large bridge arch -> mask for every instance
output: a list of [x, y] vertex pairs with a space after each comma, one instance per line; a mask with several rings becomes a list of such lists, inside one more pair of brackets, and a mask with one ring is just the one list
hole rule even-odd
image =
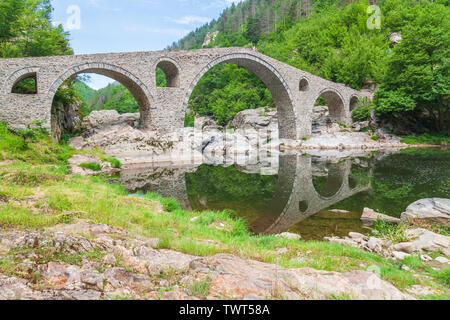
[[231, 63], [247, 69], [256, 75], [266, 86], [271, 93], [279, 114], [279, 122], [280, 138], [287, 139], [298, 139], [298, 129], [296, 123], [296, 110], [294, 106], [294, 97], [290, 88], [280, 73], [271, 64], [256, 56], [248, 53], [240, 53], [236, 54], [225, 54], [207, 63], [200, 72], [195, 75], [188, 88], [183, 103], [183, 110], [186, 111], [190, 97], [194, 89], [200, 80], [210, 69], [219, 64], [224, 63]]
[[126, 87], [134, 97], [140, 109], [141, 121], [141, 127], [145, 129], [149, 128], [151, 120], [150, 107], [153, 99], [150, 92], [144, 83], [131, 73], [120, 67], [111, 64], [91, 62], [92, 63], [84, 63], [73, 66], [66, 70], [53, 81], [47, 93], [47, 99], [48, 107], [50, 110], [57, 90], [66, 79], [71, 78], [84, 73], [91, 73], [103, 75], [113, 79], [117, 81]]

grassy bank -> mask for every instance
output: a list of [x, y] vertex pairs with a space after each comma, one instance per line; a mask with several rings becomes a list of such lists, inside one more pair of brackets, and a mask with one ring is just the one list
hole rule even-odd
[[[149, 192], [141, 197], [129, 196], [125, 187], [110, 182], [111, 178], [103, 176], [89, 177], [68, 174], [68, 159], [76, 152], [66, 144], [55, 144], [42, 130], [33, 130], [25, 135], [22, 133], [14, 134], [7, 130], [5, 125], [0, 124], [0, 228], [5, 229], [23, 229], [30, 230], [43, 228], [62, 223], [70, 223], [80, 218], [124, 229], [133, 234], [160, 239], [159, 247], [170, 249], [199, 256], [205, 256], [221, 253], [228, 253], [243, 257], [280, 265], [286, 267], [311, 267], [316, 269], [342, 272], [378, 266], [381, 271], [381, 277], [401, 289], [417, 284], [425, 284], [438, 288], [446, 294], [430, 298], [448, 298], [448, 270], [439, 272], [424, 267], [418, 256], [411, 258], [402, 263], [385, 259], [378, 255], [365, 252], [358, 249], [336, 244], [281, 239], [273, 236], [257, 236], [250, 234], [244, 221], [235, 217], [231, 211], [213, 212], [191, 212], [182, 210], [174, 199], [168, 199]], [[404, 264], [408, 265], [412, 270], [431, 277], [430, 279], [415, 277], [412, 272], [401, 270]], [[104, 156], [102, 151], [82, 151]], [[282, 248], [287, 248], [282, 255], [276, 251]]]
[[450, 145], [450, 136], [448, 135], [441, 135], [421, 134], [423, 135], [413, 136], [406, 136], [402, 137], [401, 142], [406, 144], [413, 145], [439, 145], [446, 146]]

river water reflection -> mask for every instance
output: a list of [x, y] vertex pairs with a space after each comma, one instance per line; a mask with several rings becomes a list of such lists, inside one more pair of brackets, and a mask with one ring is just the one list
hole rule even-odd
[[365, 206], [392, 216], [399, 217], [409, 204], [421, 198], [450, 196], [450, 155], [448, 150], [433, 150], [405, 150], [396, 153], [380, 151], [368, 154], [342, 157], [338, 158], [319, 153], [312, 155], [280, 155], [270, 161], [253, 164], [229, 164], [222, 166], [204, 164], [200, 166], [187, 165], [183, 166], [161, 165], [144, 166], [127, 168], [121, 173], [121, 180], [130, 192], [156, 192], [166, 197], [175, 197], [185, 209], [197, 211], [229, 209], [246, 221], [251, 231], [258, 234], [273, 234], [287, 231], [301, 234], [305, 240], [320, 240], [327, 235], [345, 236], [351, 231], [367, 233], [359, 218]]

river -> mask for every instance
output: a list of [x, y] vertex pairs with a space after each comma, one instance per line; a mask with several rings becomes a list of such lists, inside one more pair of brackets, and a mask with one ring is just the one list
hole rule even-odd
[[391, 216], [399, 217], [408, 205], [420, 199], [434, 197], [448, 198], [450, 194], [450, 150], [428, 149], [408, 149], [400, 151], [380, 151], [364, 154], [352, 154], [338, 157], [324, 153], [287, 155], [282, 154], [260, 163], [247, 163], [240, 161], [223, 165], [145, 165], [125, 168], [121, 174], [121, 181], [131, 193], [155, 192], [167, 197], [175, 197], [186, 210], [203, 211], [231, 210], [235, 216], [245, 220], [250, 230], [256, 234], [272, 234], [284, 232], [298, 233], [306, 240], [321, 240], [327, 236], [345, 236], [351, 231], [366, 233], [370, 231], [360, 220], [364, 208], [367, 207]]

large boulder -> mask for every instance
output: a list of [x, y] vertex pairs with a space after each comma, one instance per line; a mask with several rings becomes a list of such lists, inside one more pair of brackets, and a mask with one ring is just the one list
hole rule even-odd
[[268, 110], [265, 108], [259, 108], [257, 109], [250, 109], [239, 112], [234, 118], [232, 122], [230, 123], [232, 128], [237, 130], [240, 129], [246, 130], [253, 129], [259, 130], [263, 129], [274, 130], [278, 130], [278, 115], [276, 110]]
[[379, 213], [369, 208], [365, 208], [362, 215], [361, 219], [366, 226], [370, 226], [374, 224], [376, 220], [377, 221], [380, 220], [391, 223], [395, 224], [399, 224], [400, 223], [400, 219], [388, 216], [384, 214]]
[[415, 202], [408, 207], [401, 217], [402, 221], [410, 219], [418, 219], [431, 221], [439, 223], [444, 225], [450, 228], [450, 199], [434, 198], [427, 199], [423, 199]]
[[83, 127], [84, 127], [89, 130], [94, 128], [98, 128], [118, 123], [119, 122], [120, 114], [115, 110], [104, 110], [100, 111], [95, 111], [91, 112], [88, 116], [83, 119]]
[[410, 239], [414, 239], [409, 242], [405, 242], [394, 245], [394, 250], [407, 253], [414, 253], [418, 252], [425, 251], [431, 252], [441, 250], [446, 256], [450, 256], [450, 237], [432, 232], [425, 229], [420, 228], [416, 229], [411, 229], [405, 231], [406, 236]]
[[222, 127], [218, 126], [214, 118], [215, 117], [207, 116], [202, 116], [200, 117], [196, 117], [194, 127], [199, 130], [210, 130], [215, 129], [220, 130], [221, 128]]
[[140, 113], [132, 113], [120, 114], [115, 110], [103, 110], [99, 111], [95, 111], [91, 112], [88, 116], [83, 119], [83, 127], [88, 130], [114, 125], [120, 124], [124, 124], [128, 125], [132, 127], [137, 127], [139, 123]]

